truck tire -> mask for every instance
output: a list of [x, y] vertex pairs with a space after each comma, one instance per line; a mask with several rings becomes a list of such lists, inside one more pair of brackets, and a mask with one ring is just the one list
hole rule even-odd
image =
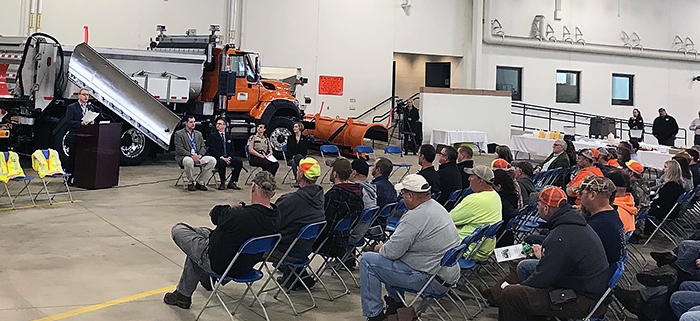
[[131, 126], [122, 133], [120, 147], [120, 165], [127, 166], [139, 165], [149, 157], [154, 144], [142, 133]]
[[293, 129], [294, 119], [290, 117], [284, 116], [277, 116], [272, 118], [272, 119], [267, 127], [267, 134], [270, 138], [270, 142], [272, 146], [273, 151], [277, 158], [277, 155], [281, 155], [282, 148], [285, 144], [286, 146], [287, 138], [293, 134]]

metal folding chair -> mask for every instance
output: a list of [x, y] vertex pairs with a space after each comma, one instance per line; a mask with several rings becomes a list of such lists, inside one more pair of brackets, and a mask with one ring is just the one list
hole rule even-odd
[[[341, 156], [339, 148], [335, 145], [321, 145], [320, 147], [320, 151], [324, 164], [328, 166], [329, 166], [333, 165], [329, 163], [325, 156], [325, 154], [336, 154], [338, 158], [339, 157]], [[326, 176], [330, 173], [331, 169], [330, 166], [329, 168], [322, 177], [320, 181], [319, 180], [319, 184], [322, 184]]]
[[[294, 240], [278, 262], [270, 262], [274, 265], [272, 271], [265, 265], [268, 274], [268, 278], [258, 292], [258, 296], [262, 293], [277, 289], [277, 293], [274, 296], [275, 300], [280, 292], [285, 296], [295, 316], [317, 307], [316, 302], [308, 286], [302, 281], [302, 277], [296, 270], [305, 270], [312, 275], [316, 276], [314, 271], [309, 266], [311, 260], [307, 259], [301, 263], [288, 262], [287, 259], [291, 253], [308, 256], [311, 253], [298, 253], [294, 250], [296, 245], [299, 241], [312, 242], [318, 237], [326, 225], [326, 221], [308, 224], [301, 228]], [[312, 305], [298, 312], [290, 296], [290, 292], [299, 281], [310, 297]], [[291, 273], [287, 278], [282, 281], [282, 284], [287, 284], [290, 278], [295, 278], [287, 291], [276, 279], [273, 275], [279, 271], [280, 267], [285, 267], [290, 269]], [[276, 287], [266, 289], [267, 284], [272, 280]], [[321, 283], [320, 278], [316, 277]]]
[[58, 194], [61, 188], [62, 187], [58, 187], [52, 194], [49, 190], [48, 186], [50, 182], [48, 179], [50, 178], [61, 179], [63, 184], [61, 185], [65, 186], [71, 203], [75, 202], [73, 198], [68, 184], [68, 180], [72, 174], [68, 173], [63, 173], [65, 174], [60, 174], [46, 175], [44, 178], [40, 177], [43, 185], [41, 189], [34, 195], [34, 200], [35, 202], [39, 195], [43, 191], [45, 191], [49, 202], [52, 206], [55, 194]]
[[16, 208], [14, 201], [20, 196], [25, 189], [27, 190], [28, 194], [33, 206], [36, 207], [36, 203], [29, 186], [34, 177], [28, 176], [24, 176], [20, 177], [16, 177], [9, 180], [11, 182], [22, 182], [25, 184], [20, 191], [13, 197], [10, 191], [8, 186], [9, 182], [5, 183], [4, 181], [3, 184], [6, 190], [0, 196], [0, 197], [7, 193], [11, 205], [13, 209], [17, 209]]
[[[180, 170], [180, 174], [178, 178], [175, 183], [175, 186], [178, 186], [180, 181], [183, 180], [184, 182], [183, 178], [185, 174], [185, 171], [184, 166], [179, 166]], [[196, 168], [199, 168], [199, 172], [195, 178], [195, 181], [198, 181], [202, 173], [202, 169], [201, 164], [194, 164], [195, 169]], [[209, 183], [208, 181], [207, 184]]]
[[457, 201], [462, 192], [462, 189], [458, 189], [451, 192], [447, 200], [443, 206], [447, 211], [450, 211], [457, 203]]
[[361, 213], [356, 224], [354, 226], [351, 235], [354, 235], [356, 228], [360, 232], [364, 231], [364, 233], [357, 242], [347, 244], [351, 247], [343, 257], [341, 261], [346, 262], [350, 257], [357, 263], [358, 258], [361, 253], [356, 248], [362, 248], [366, 243], [364, 238], [364, 234], [366, 234], [366, 230], [370, 228], [372, 222], [378, 213], [379, 209], [378, 205], [373, 207], [365, 208]]
[[[288, 165], [288, 161], [286, 155], [287, 149], [287, 145], [285, 144], [282, 148], [282, 152], [284, 160], [284, 165], [288, 168], [283, 179], [282, 184], [284, 184], [286, 180], [290, 173], [293, 173], [293, 168], [291, 167], [295, 165], [290, 166]], [[292, 180], [296, 179], [294, 176], [291, 180], [290, 178], [290, 185], [293, 185]]]
[[248, 149], [248, 145], [246, 145], [244, 151], [245, 149], [246, 158], [249, 162], [249, 164], [252, 168], [253, 169], [249, 172], [246, 168], [245, 170], [245, 165], [243, 168], [247, 173], [248, 171], [248, 176], [244, 184], [247, 185], [251, 185], [250, 178], [254, 175], [256, 171], [262, 170], [262, 168], [260, 167], [250, 165], [250, 155]]
[[[250, 291], [253, 295], [255, 300], [261, 307], [266, 320], [270, 321], [268, 314], [263, 303], [255, 292], [251, 287], [253, 283], [263, 278], [263, 273], [260, 268], [257, 269], [253, 268], [247, 273], [238, 277], [232, 277], [226, 276], [237, 260], [242, 254], [250, 254], [271, 253], [277, 245], [282, 237], [280, 233], [272, 235], [250, 238], [241, 246], [222, 275], [216, 274], [211, 274], [210, 278], [213, 284], [214, 278], [218, 279], [215, 284], [212, 291], [207, 300], [198, 314], [195, 320], [199, 320], [200, 317], [213, 296], [216, 295], [222, 305], [229, 315], [232, 321], [234, 321], [233, 315], [241, 304], [246, 295]], [[238, 302], [232, 313], [228, 308], [219, 294], [219, 289], [223, 282], [228, 282], [230, 281], [246, 284], [246, 289]], [[265, 265], [268, 255], [262, 261], [261, 266]]]
[[657, 232], [659, 232], [672, 242], [676, 247], [678, 244], [674, 238], [666, 231], [663, 229], [664, 225], [669, 219], [669, 218], [674, 211], [681, 206], [692, 196], [693, 191], [689, 191], [680, 195], [676, 202], [666, 215], [662, 219], [658, 224], [651, 219], [647, 217], [646, 224], [652, 224], [655, 228], [654, 230], [643, 245], [643, 247], [647, 245]]
[[[319, 256], [324, 260], [316, 271], [317, 277], [319, 281], [327, 268], [330, 268], [340, 281], [344, 289], [344, 292], [336, 296], [332, 296], [326, 287], [324, 287], [332, 301], [333, 300], [351, 293], [349, 289], [337, 269], [333, 265], [332, 261], [340, 265], [339, 269], [345, 269], [351, 277], [355, 284], [359, 284], [349, 269], [342, 260], [344, 253], [339, 256], [335, 256], [327, 254], [321, 252], [322, 247], [330, 238], [332, 233], [329, 233], [328, 237], [319, 246], [311, 260], [316, 256]], [[336, 232], [341, 232], [349, 230], [352, 224], [352, 218], [346, 217], [338, 222], [333, 230]]]
[[[374, 153], [374, 149], [369, 146], [361, 145], [355, 147], [355, 150], [357, 158], [360, 159], [360, 154], [364, 154], [367, 155], [368, 164], [370, 167], [374, 164], [368, 160], [371, 159], [375, 159]], [[371, 155], [372, 157], [369, 156]]]
[[[388, 155], [396, 155], [398, 154], [402, 162], [394, 163], [393, 162], [393, 166], [396, 167], [401, 168], [405, 168], [406, 170], [399, 180], [400, 180], [409, 173], [412, 166], [413, 165], [409, 163], [405, 163], [403, 152], [400, 146], [388, 146], [386, 147], [385, 148], [385, 154], [387, 154], [387, 157], [391, 157]], [[394, 173], [393, 171], [390, 175], [390, 178]]]
[[605, 292], [593, 308], [589, 313], [583, 320], [585, 321], [598, 320], [604, 320], [604, 318], [597, 318], [593, 317], [593, 315], [599, 307], [603, 304], [605, 300], [613, 291], [617, 283], [624, 273], [625, 268], [625, 263], [629, 257], [626, 255], [618, 261], [614, 263], [610, 266], [610, 271], [611, 277], [608, 283], [608, 287]]

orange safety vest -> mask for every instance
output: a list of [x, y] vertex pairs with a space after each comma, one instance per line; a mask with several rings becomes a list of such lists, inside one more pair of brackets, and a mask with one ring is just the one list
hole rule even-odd
[[[578, 186], [585, 177], [594, 176], [603, 177], [604, 175], [598, 167], [592, 166], [591, 167], [587, 167], [580, 170], [571, 180], [568, 185], [567, 189], [569, 196], [573, 197], [577, 197], [578, 195], [577, 193], [573, 192], [573, 188]], [[578, 204], [578, 199], [575, 203]]]
[[9, 151], [11, 152], [4, 152], [0, 153], [0, 181], [7, 183], [13, 178], [20, 177], [25, 177], [23, 170], [20, 165], [19, 160], [19, 156], [17, 153]]
[[52, 149], [48, 149], [44, 150], [36, 150], [32, 155], [32, 166], [35, 171], [37, 171], [40, 177], [43, 178], [48, 175], [64, 174], [65, 173], [62, 168], [58, 152]]

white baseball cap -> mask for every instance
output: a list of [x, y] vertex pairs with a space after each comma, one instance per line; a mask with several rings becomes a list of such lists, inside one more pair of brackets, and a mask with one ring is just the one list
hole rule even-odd
[[410, 174], [405, 177], [401, 182], [395, 185], [396, 192], [400, 192], [405, 189], [409, 191], [422, 193], [423, 192], [427, 192], [431, 190], [431, 187], [423, 176], [416, 174]]

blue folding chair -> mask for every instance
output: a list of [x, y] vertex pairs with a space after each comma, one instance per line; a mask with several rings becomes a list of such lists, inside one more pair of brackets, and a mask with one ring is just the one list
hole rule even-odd
[[[409, 172], [412, 166], [412, 164], [404, 162], [404, 158], [402, 149], [398, 146], [388, 146], [386, 147], [385, 148], [385, 154], [390, 155], [396, 155], [398, 154], [401, 160], [401, 162], [393, 162], [393, 166], [396, 167], [401, 168], [405, 168], [406, 170], [399, 180], [403, 179], [403, 177], [407, 175]], [[390, 175], [390, 178], [394, 173], [393, 171]]]
[[408, 209], [405, 204], [403, 198], [401, 198], [397, 203], [397, 204], [394, 209], [394, 213], [388, 220], [386, 226], [386, 232], [393, 233], [396, 229], [401, 217]]
[[474, 193], [472, 189], [468, 187], [468, 188], [463, 189], [462, 192], [457, 200], [457, 201], [455, 204], [455, 206], [461, 202], [464, 198]]
[[447, 211], [449, 211], [453, 208], [462, 192], [462, 189], [459, 189], [452, 191], [449, 195], [447, 200], [443, 206]]
[[[246, 178], [245, 185], [249, 185], [253, 184], [250, 182], [251, 176], [252, 178], [256, 171], [262, 170], [262, 168], [260, 167], [250, 165], [250, 157], [248, 145], [246, 145], [244, 149], [245, 151], [246, 159], [248, 159], [249, 163], [249, 164], [252, 168], [252, 170], [248, 173], [248, 177]], [[242, 168], [245, 170], [245, 167]]]
[[[285, 296], [295, 316], [317, 307], [316, 302], [308, 286], [302, 281], [302, 277], [297, 270], [305, 270], [310, 274], [315, 276], [313, 269], [309, 268], [311, 260], [307, 258], [303, 263], [286, 261], [290, 255], [297, 256], [307, 256], [311, 253], [299, 253], [294, 250], [299, 241], [312, 242], [318, 237], [326, 225], [326, 221], [324, 221], [305, 225], [299, 231], [296, 237], [284, 254], [280, 257], [278, 262], [273, 262], [274, 266], [272, 271], [265, 265], [268, 275], [267, 279], [257, 294], [258, 296], [262, 293], [277, 289], [277, 293], [274, 296], [275, 300], [280, 292]], [[300, 311], [297, 310], [289, 295], [289, 293], [299, 281], [307, 292], [311, 300], [312, 305]], [[280, 267], [288, 268], [291, 272], [286, 279], [282, 280], [282, 284], [287, 284], [290, 278], [294, 278], [293, 282], [289, 287], [288, 291], [278, 282], [274, 276], [275, 272], [279, 272]], [[276, 286], [275, 288], [266, 289], [267, 284], [272, 280]], [[326, 287], [320, 279], [316, 277], [324, 287]]]
[[672, 242], [676, 247], [678, 244], [672, 236], [663, 229], [664, 225], [669, 219], [672, 213], [673, 213], [686, 201], [692, 196], [692, 191], [690, 191], [680, 195], [677, 199], [676, 203], [673, 206], [666, 214], [658, 224], [651, 219], [650, 220], [648, 214], [647, 216], [646, 224], [652, 224], [655, 228], [654, 230], [643, 245], [643, 247], [647, 245], [657, 232], [659, 232]]
[[[261, 307], [266, 320], [270, 321], [268, 314], [263, 303], [255, 292], [251, 287], [253, 283], [263, 278], [264, 275], [260, 268], [256, 269], [254, 268], [242, 275], [237, 277], [230, 277], [228, 274], [234, 264], [241, 255], [246, 254], [253, 255], [263, 253], [272, 253], [279, 242], [281, 238], [281, 234], [277, 233], [272, 235], [250, 238], [240, 247], [223, 274], [210, 274], [211, 283], [214, 284], [214, 279], [217, 279], [212, 291], [207, 300], [198, 314], [195, 320], [199, 320], [200, 317], [213, 296], [216, 295], [222, 305], [229, 315], [232, 321], [234, 321], [233, 315], [241, 304], [246, 295], [249, 291], [253, 294], [255, 301], [257, 301]], [[246, 289], [238, 302], [232, 313], [228, 308], [219, 294], [219, 288], [224, 281], [226, 283], [231, 281], [246, 284]], [[268, 255], [262, 261], [261, 266], [265, 265]]]
[[[319, 281], [327, 268], [330, 268], [340, 281], [345, 291], [337, 296], [332, 296], [329, 291], [324, 285], [324, 288], [328, 295], [331, 301], [350, 293], [349, 289], [338, 271], [330, 261], [333, 260], [349, 273], [355, 284], [359, 284], [349, 269], [344, 263], [342, 259], [344, 254], [339, 257], [334, 256], [323, 253], [319, 253], [325, 243], [331, 238], [331, 232], [328, 235], [318, 247], [314, 255], [311, 259], [313, 262], [314, 257], [318, 255], [324, 260], [317, 270], [315, 275]], [[337, 222], [333, 231], [338, 232], [343, 232], [349, 230], [352, 224], [352, 218], [347, 217]]]
[[[357, 158], [360, 159], [360, 154], [363, 154], [367, 155], [368, 159], [374, 159], [374, 150], [372, 147], [364, 145], [360, 145], [355, 147], [355, 150]], [[369, 162], [367, 162], [370, 167], [373, 166], [373, 163], [368, 161]], [[369, 156], [371, 155], [372, 157]]]
[[[428, 299], [424, 307], [415, 312], [419, 315], [428, 307], [435, 313], [439, 315], [439, 313], [429, 304], [432, 302], [436, 303], [440, 308], [448, 317], [450, 319], [449, 313], [439, 301], [441, 299], [446, 296], [452, 301], [455, 306], [459, 307], [456, 302], [450, 294], [452, 285], [446, 285], [447, 289], [444, 293], [434, 293], [425, 290], [437, 276], [438, 272], [442, 269], [437, 269], [419, 291], [405, 288], [396, 288], [400, 292], [405, 292], [412, 293], [416, 295], [408, 305], [403, 295], [399, 295], [399, 297], [405, 306], [410, 306], [414, 304], [418, 298], [422, 297]], [[467, 246], [464, 244], [459, 244], [459, 245], [448, 250], [443, 256], [440, 262], [440, 267], [450, 267], [455, 265], [458, 259], [462, 257], [467, 250]], [[466, 320], [468, 317], [462, 312], [461, 308], [458, 308]]]
[[[355, 229], [363, 230], [365, 231], [371, 227], [371, 224], [378, 213], [379, 209], [378, 205], [364, 209], [360, 215], [358, 220], [353, 229], [353, 232], [351, 232], [351, 238], [355, 233]], [[356, 248], [362, 248], [366, 243], [364, 237], [360, 237], [358, 241], [348, 244], [351, 249], [343, 256], [342, 261], [345, 262], [350, 258], [353, 258], [357, 263], [357, 259], [361, 253]]]
[[626, 255], [618, 261], [610, 265], [610, 271], [611, 277], [608, 283], [608, 287], [600, 299], [599, 299], [594, 307], [587, 316], [582, 320], [587, 321], [602, 321], [606, 319], [603, 317], [593, 317], [593, 315], [604, 302], [607, 297], [613, 292], [616, 285], [620, 278], [623, 276], [625, 268], [625, 263], [629, 257]]
[[[386, 227], [388, 222], [388, 219], [397, 203], [388, 203], [383, 206], [379, 211], [377, 216], [372, 220], [371, 226], [379, 225], [381, 227], [382, 231], [386, 231]], [[385, 237], [384, 233], [376, 235], [366, 235], [365, 237], [370, 240], [375, 242], [384, 241]]]
[[[326, 160], [325, 155], [328, 154], [336, 154], [338, 158], [339, 157], [341, 156], [340, 153], [338, 146], [334, 145], [321, 145], [320, 147], [320, 151], [323, 161], [325, 165], [331, 166], [333, 164], [329, 164], [328, 160]], [[320, 181], [319, 180], [319, 184], [322, 184], [326, 176], [330, 173], [331, 169], [330, 166], [329, 168], [322, 177]]]

